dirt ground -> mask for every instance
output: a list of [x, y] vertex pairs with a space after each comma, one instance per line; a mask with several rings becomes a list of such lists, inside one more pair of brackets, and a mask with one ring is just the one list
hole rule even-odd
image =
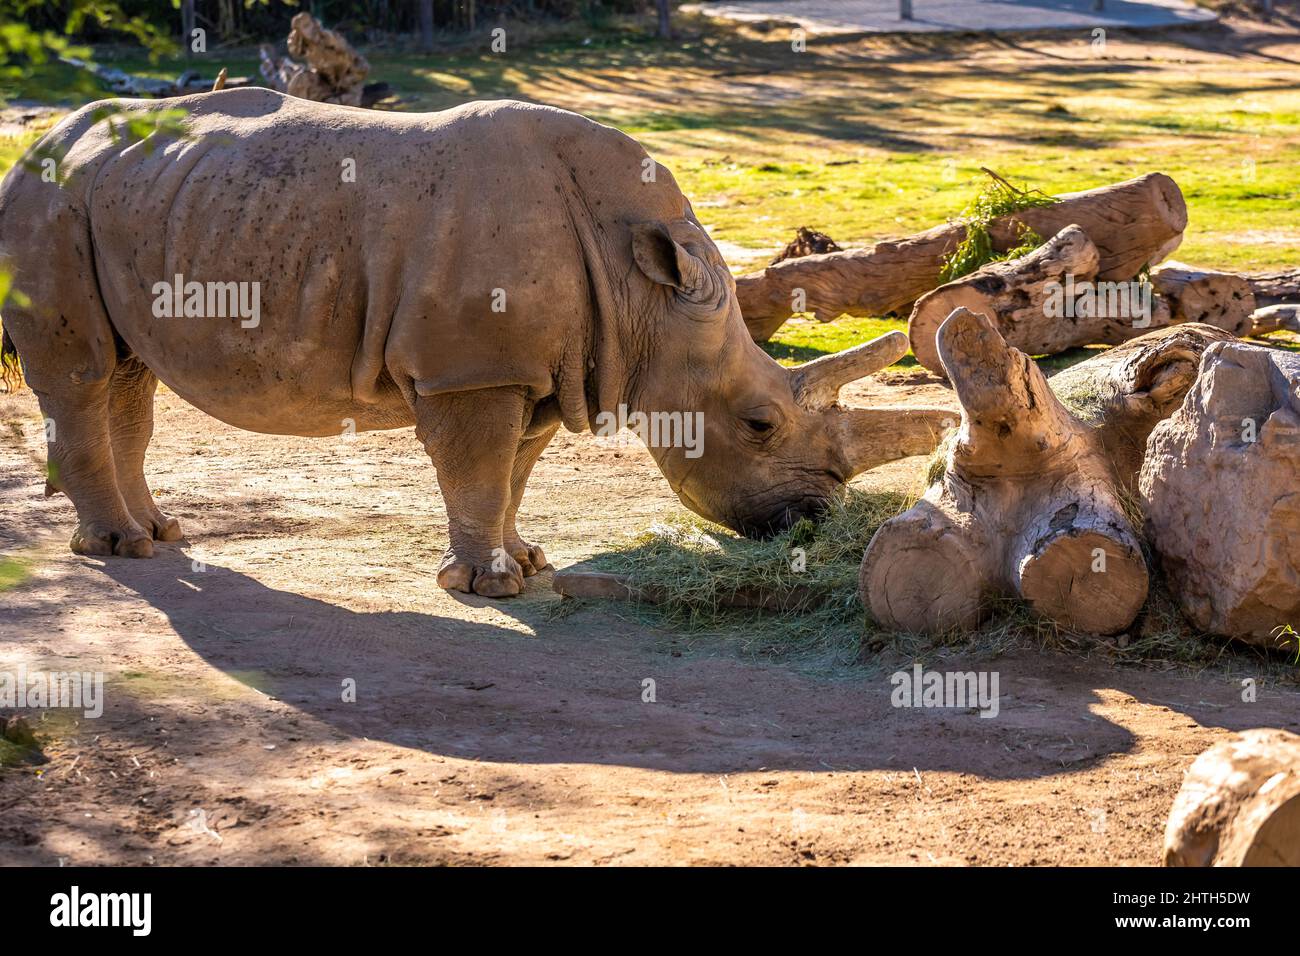
[[[166, 509], [180, 518], [188, 539], [145, 561], [76, 558], [65, 548], [75, 520], [66, 497], [42, 497], [43, 431], [33, 395], [0, 396], [0, 553], [28, 558], [28, 578], [0, 595], [0, 669], [101, 670], [107, 678], [103, 717], [46, 720], [48, 764], [0, 772], [0, 860], [14, 864], [451, 864], [474, 863], [671, 864], [1156, 864], [1170, 803], [1192, 758], [1232, 730], [1256, 726], [1300, 727], [1296, 691], [1261, 685], [1256, 703], [1242, 703], [1238, 679], [1123, 669], [1060, 654], [1026, 651], [968, 666], [1000, 673], [1001, 713], [892, 708], [888, 667], [802, 668], [786, 660], [742, 656], [725, 642], [698, 642], [637, 621], [618, 606], [592, 605], [560, 617], [545, 573], [519, 599], [498, 603], [441, 592], [433, 579], [447, 524], [432, 470], [409, 430], [358, 435], [352, 443], [271, 437], [234, 431], [164, 392], [148, 474]], [[563, 568], [672, 511], [677, 505], [645, 452], [562, 434], [538, 463], [520, 525]], [[942, 386], [897, 372], [847, 395], [858, 402], [943, 399]], [[868, 481], [910, 481], [912, 465], [894, 466]], [[936, 653], [927, 668], [962, 670], [968, 662]], [[356, 702], [343, 702], [346, 679], [356, 681]], [[655, 701], [643, 702], [644, 679], [655, 680]]]

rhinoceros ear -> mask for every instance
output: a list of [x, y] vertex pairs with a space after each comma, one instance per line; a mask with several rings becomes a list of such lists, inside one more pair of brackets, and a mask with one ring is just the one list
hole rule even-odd
[[657, 283], [673, 287], [688, 298], [705, 297], [711, 289], [708, 266], [673, 238], [666, 224], [659, 222], [634, 223], [631, 227], [634, 259], [643, 273]]

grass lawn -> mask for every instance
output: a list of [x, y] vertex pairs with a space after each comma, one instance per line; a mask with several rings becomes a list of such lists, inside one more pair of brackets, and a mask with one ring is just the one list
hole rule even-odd
[[[688, 39], [668, 44], [616, 28], [587, 38], [580, 27], [497, 54], [474, 48], [428, 57], [367, 51], [374, 79], [388, 82], [401, 95], [403, 109], [436, 110], [479, 98], [516, 97], [572, 108], [633, 134], [670, 168], [737, 272], [760, 268], [803, 224], [819, 228], [847, 247], [915, 232], [960, 214], [983, 180], [981, 165], [1046, 192], [1078, 191], [1158, 169], [1176, 178], [1189, 204], [1191, 225], [1177, 257], [1201, 266], [1254, 270], [1295, 267], [1300, 251], [1300, 91], [1291, 62], [1212, 30], [1112, 36], [1099, 52], [1087, 32], [999, 39], [968, 37], [810, 41], [806, 52], [794, 52], [784, 32], [741, 34], [690, 21]], [[903, 323], [878, 319], [843, 320], [829, 325], [797, 320], [778, 333], [770, 351], [783, 360], [800, 360], [850, 345]], [[141, 56], [119, 55], [112, 64], [132, 72], [172, 77], [186, 68], [256, 75], [253, 50], [215, 51], [199, 63], [149, 62]], [[64, 71], [45, 80], [73, 102], [87, 97]], [[25, 142], [0, 138], [0, 163], [11, 164]]]

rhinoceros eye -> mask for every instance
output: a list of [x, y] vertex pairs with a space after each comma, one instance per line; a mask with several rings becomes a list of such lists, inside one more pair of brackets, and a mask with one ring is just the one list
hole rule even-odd
[[770, 432], [775, 426], [775, 424], [767, 420], [755, 418], [746, 418], [745, 421], [746, 426], [756, 433], [761, 435]]

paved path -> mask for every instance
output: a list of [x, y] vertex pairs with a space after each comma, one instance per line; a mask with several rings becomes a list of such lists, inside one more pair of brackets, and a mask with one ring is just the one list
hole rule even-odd
[[1144, 2], [1105, 0], [1103, 11], [1093, 11], [1093, 0], [912, 0], [913, 20], [899, 18], [899, 0], [740, 0], [736, 2], [700, 2], [683, 8], [729, 19], [753, 21], [772, 20], [796, 23], [812, 34], [966, 31], [1005, 31], [1107, 27], [1115, 28], [1156, 27], [1210, 22], [1218, 18], [1214, 13], [1179, 0], [1148, 0]]

